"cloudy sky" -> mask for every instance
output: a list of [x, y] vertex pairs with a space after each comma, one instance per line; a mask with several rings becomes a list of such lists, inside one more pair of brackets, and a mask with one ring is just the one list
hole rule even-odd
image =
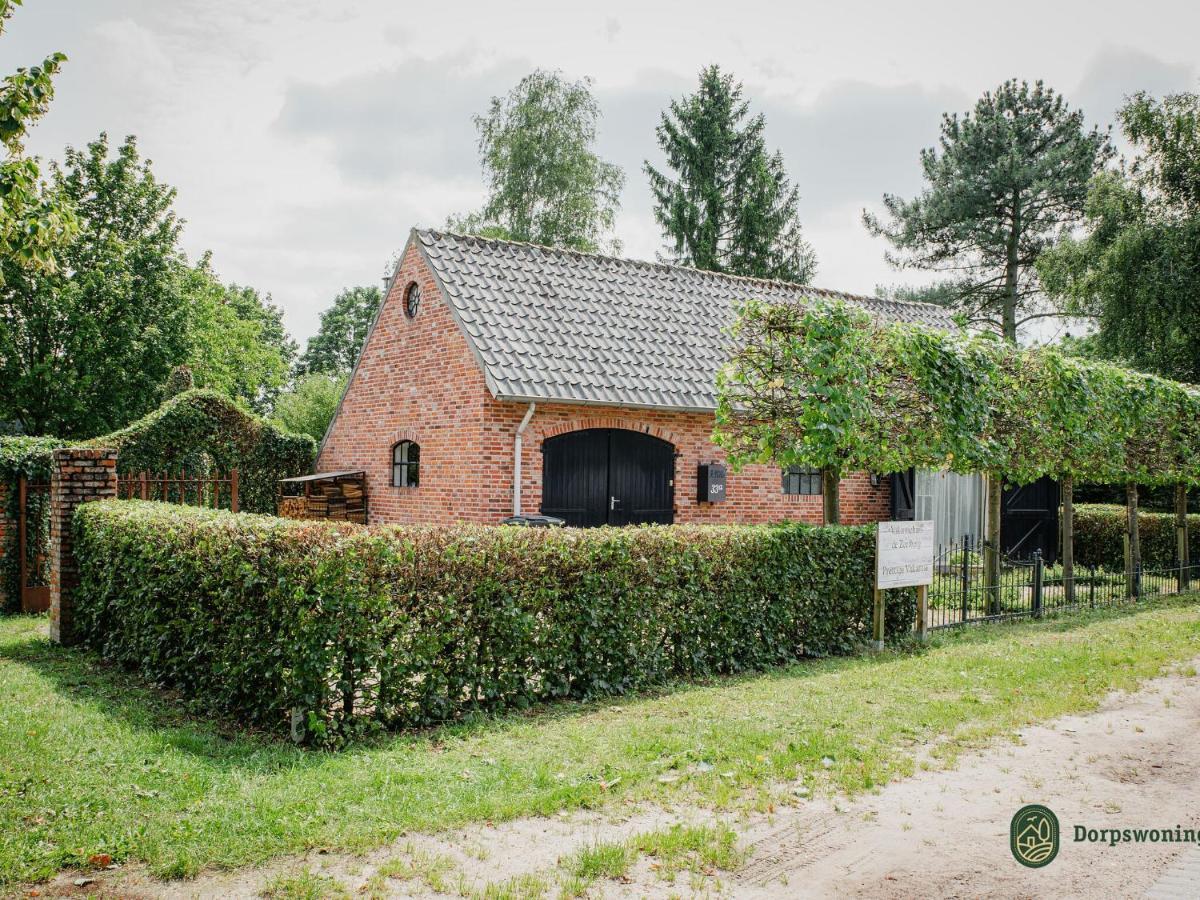
[[883, 259], [883, 245], [864, 231], [860, 215], [886, 192], [910, 195], [919, 189], [918, 152], [935, 141], [941, 112], [967, 109], [979, 94], [1009, 77], [1045, 79], [1096, 122], [1106, 126], [1124, 94], [1198, 89], [1200, 4], [1183, 0], [1010, 2], [1002, 6], [951, 2], [626, 2], [412, 2], [368, 0], [25, 0], [0, 46], [0, 72], [36, 62], [55, 49], [69, 54], [52, 109], [29, 141], [30, 150], [49, 158], [106, 130], [115, 139], [134, 133], [162, 179], [177, 187], [189, 254], [212, 250], [217, 272], [270, 293], [286, 312], [289, 329], [302, 341], [315, 330], [319, 312], [343, 285], [378, 282], [385, 263], [415, 225], [436, 226], [481, 202], [481, 185], [471, 117], [533, 67], [558, 68], [573, 77], [591, 76], [604, 113], [599, 150], [628, 174], [618, 232], [628, 255], [652, 259], [660, 247], [641, 164], [658, 158], [652, 130], [666, 101], [691, 89], [700, 67], [715, 61], [742, 79], [755, 109], [766, 113], [768, 142], [782, 150], [801, 193], [802, 220], [819, 257], [818, 285], [869, 294], [877, 284], [920, 280], [920, 275], [892, 272]]

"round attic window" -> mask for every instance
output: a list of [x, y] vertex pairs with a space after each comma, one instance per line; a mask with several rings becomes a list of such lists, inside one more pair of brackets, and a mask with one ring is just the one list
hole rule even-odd
[[410, 318], [414, 318], [418, 312], [421, 298], [419, 285], [414, 282], [408, 286], [405, 295], [404, 307], [406, 315]]

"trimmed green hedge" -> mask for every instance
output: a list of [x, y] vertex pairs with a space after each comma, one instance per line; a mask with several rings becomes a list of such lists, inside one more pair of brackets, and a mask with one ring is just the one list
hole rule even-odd
[[[446, 721], [474, 709], [520, 708], [537, 701], [618, 693], [669, 680], [735, 672], [785, 663], [803, 655], [847, 652], [870, 636], [874, 529], [793, 526], [661, 527], [583, 530], [462, 526], [450, 528], [366, 528], [128, 501], [87, 504], [75, 514], [76, 546], [82, 577], [77, 612], [81, 634], [104, 655], [178, 688], [199, 707], [275, 731], [287, 730], [290, 710], [303, 709], [312, 738], [328, 742], [373, 726], [406, 727]], [[916, 609], [912, 592], [889, 594], [888, 633], [911, 631]]]
[[[1117, 571], [1124, 571], [1124, 536], [1126, 528], [1126, 510], [1124, 506], [1082, 504], [1075, 506], [1075, 564]], [[1175, 518], [1173, 514], [1139, 512], [1138, 520], [1143, 569], [1166, 569], [1176, 564], [1176, 547]], [[1193, 562], [1200, 562], [1200, 515], [1188, 515], [1190, 556]]]

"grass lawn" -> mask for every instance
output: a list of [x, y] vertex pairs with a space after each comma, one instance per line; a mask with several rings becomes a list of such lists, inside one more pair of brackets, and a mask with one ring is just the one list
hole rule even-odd
[[[935, 766], [996, 735], [1007, 735], [1029, 722], [1091, 708], [1112, 688], [1131, 688], [1168, 665], [1200, 654], [1200, 608], [1196, 596], [1036, 623], [977, 627], [936, 635], [926, 651], [806, 662], [783, 670], [587, 705], [564, 705], [417, 734], [394, 736], [335, 754], [310, 752], [184, 716], [168, 697], [81, 652], [63, 650], [48, 643], [44, 618], [0, 618], [0, 884], [43, 879], [63, 867], [87, 867], [91, 855], [144, 859], [159, 876], [188, 876], [207, 866], [236, 866], [314, 847], [365, 849], [396, 838], [409, 829], [435, 830], [474, 820], [497, 820], [634, 798], [727, 807], [783, 802], [798, 775], [811, 790], [863, 791], [910, 772], [933, 742]], [[595, 859], [580, 866], [616, 866], [621, 860]]]

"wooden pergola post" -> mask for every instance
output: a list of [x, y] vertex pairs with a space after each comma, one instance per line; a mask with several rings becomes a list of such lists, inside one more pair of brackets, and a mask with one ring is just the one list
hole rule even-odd
[[1140, 533], [1138, 518], [1138, 484], [1129, 482], [1126, 486], [1126, 509], [1127, 517], [1126, 540], [1126, 566], [1127, 596], [1131, 599], [1137, 598], [1140, 593], [1139, 579], [1141, 568]]
[[1000, 577], [1001, 573], [1000, 550], [1002, 499], [1002, 477], [997, 473], [989, 473], [987, 477], [988, 491], [986, 531], [984, 549], [984, 586], [988, 602], [988, 615], [997, 615], [1001, 612], [1000, 593]]
[[840, 525], [840, 473], [832, 468], [826, 467], [821, 469], [823, 514], [823, 525]]
[[1062, 516], [1062, 576], [1065, 602], [1069, 605], [1073, 604], [1075, 596], [1074, 561], [1073, 488], [1073, 475], [1067, 474], [1061, 478]]
[[1187, 486], [1181, 483], [1175, 486], [1175, 508], [1177, 551], [1177, 559], [1179, 568], [1178, 587], [1180, 591], [1189, 590], [1191, 583], [1189, 533], [1187, 511]]

